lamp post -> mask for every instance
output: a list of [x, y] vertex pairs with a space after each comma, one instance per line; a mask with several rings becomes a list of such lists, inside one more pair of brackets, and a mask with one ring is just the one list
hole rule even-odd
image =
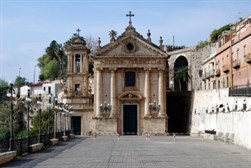
[[27, 108], [27, 150], [29, 154], [30, 150], [29, 146], [30, 148], [30, 138], [29, 133], [30, 135], [29, 130], [29, 118], [30, 104], [31, 100], [30, 95], [30, 89], [28, 89], [27, 98], [26, 96]]
[[7, 97], [9, 97], [11, 102], [11, 106], [9, 107], [11, 107], [10, 122], [10, 132], [9, 147], [9, 151], [12, 151], [13, 149], [13, 117], [14, 113], [13, 108], [14, 104], [13, 106], [13, 100], [16, 96], [15, 91], [13, 88], [13, 83], [10, 83], [10, 85], [7, 95]]
[[41, 94], [39, 94], [39, 98], [37, 102], [37, 103], [39, 107], [39, 115], [38, 113], [39, 121], [39, 129], [38, 142], [41, 143], [41, 111], [42, 101]]
[[57, 111], [59, 107], [58, 106], [58, 102], [56, 97], [55, 100], [55, 110], [54, 111], [55, 113], [54, 118], [55, 116], [54, 121], [54, 139], [56, 139], [57, 125]]
[[[49, 109], [47, 112], [48, 112], [48, 134], [50, 134], [50, 111], [52, 103], [52, 96], [50, 93], [49, 95], [47, 107], [47, 109]], [[48, 108], [48, 107], [49, 107], [50, 108]]]

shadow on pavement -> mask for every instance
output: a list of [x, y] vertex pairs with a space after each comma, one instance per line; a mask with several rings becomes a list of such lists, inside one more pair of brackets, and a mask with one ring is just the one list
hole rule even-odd
[[47, 148], [44, 149], [38, 152], [26, 155], [19, 158], [13, 161], [1, 166], [1, 168], [13, 168], [11, 167], [20, 168], [29, 168], [33, 167], [37, 164], [49, 158], [52, 158], [58, 155], [65, 150], [69, 149], [85, 140], [87, 138], [85, 137], [76, 137], [76, 138], [66, 142], [62, 142], [59, 144], [58, 145]]

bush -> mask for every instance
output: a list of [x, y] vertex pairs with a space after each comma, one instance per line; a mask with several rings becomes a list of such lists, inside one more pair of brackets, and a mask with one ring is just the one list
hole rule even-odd
[[0, 129], [0, 140], [7, 139], [9, 139], [9, 129]]

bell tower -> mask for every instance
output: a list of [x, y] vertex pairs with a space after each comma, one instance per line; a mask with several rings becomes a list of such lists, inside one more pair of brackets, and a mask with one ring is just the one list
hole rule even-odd
[[[79, 28], [77, 31], [78, 33], [75, 39], [70, 46], [66, 48], [67, 62], [67, 77], [66, 86], [64, 92], [64, 102], [73, 107], [73, 111], [71, 121], [73, 121], [73, 125], [74, 129], [78, 129], [81, 135], [87, 134], [91, 129], [88, 125], [85, 125], [91, 116], [93, 112], [93, 106], [92, 108], [93, 101], [93, 97], [90, 92], [89, 83], [89, 75], [88, 71], [89, 67], [89, 57], [90, 49], [86, 47], [86, 42], [83, 37], [79, 37]], [[78, 124], [74, 123], [75, 120], [78, 120]]]
[[79, 36], [79, 34], [78, 33], [77, 37], [70, 46], [66, 49], [67, 59], [67, 86], [67, 91], [68, 91], [67, 95], [76, 96], [88, 96], [89, 85], [88, 82], [88, 76], [89, 56], [90, 50], [86, 47], [86, 43], [84, 39]]

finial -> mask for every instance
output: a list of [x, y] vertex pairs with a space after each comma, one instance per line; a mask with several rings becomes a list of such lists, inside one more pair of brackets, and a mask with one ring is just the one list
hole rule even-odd
[[163, 48], [163, 40], [161, 35], [160, 38], [159, 43], [160, 43], [159, 47], [162, 48]]
[[131, 13], [131, 11], [128, 12], [130, 13], [125, 15], [128, 17], [129, 17], [129, 25], [131, 25], [132, 24], [131, 19], [131, 17], [134, 17], [134, 14]]
[[147, 40], [150, 42], [151, 42], [151, 37], [150, 39], [151, 34], [149, 29], [147, 34], [148, 38]]
[[101, 46], [101, 42], [100, 37], [98, 37], [97, 50], [100, 50]]
[[100, 37], [98, 37], [98, 45], [100, 48], [101, 41]]
[[76, 31], [77, 31], [77, 35], [79, 36], [79, 32], [82, 31], [78, 28]]

